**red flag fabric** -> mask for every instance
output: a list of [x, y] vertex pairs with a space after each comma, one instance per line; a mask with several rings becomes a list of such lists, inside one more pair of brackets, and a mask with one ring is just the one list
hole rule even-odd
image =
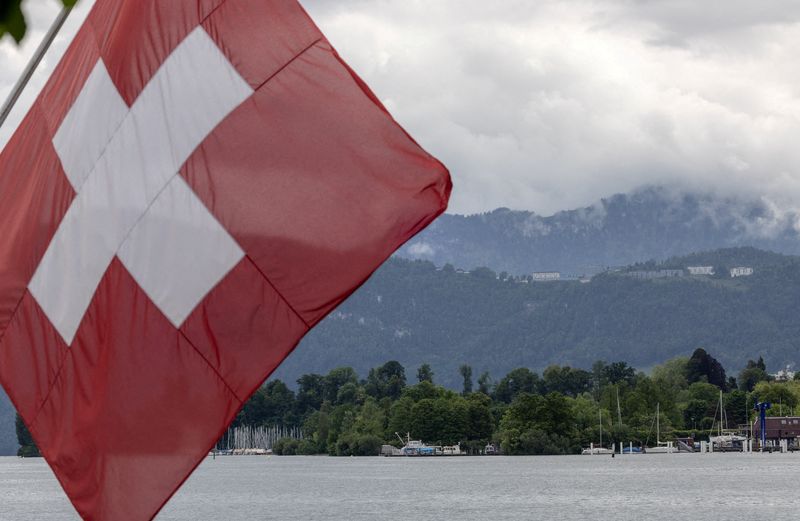
[[371, 91], [342, 60], [295, 0], [99, 0], [48, 83], [0, 157], [0, 379], [77, 511], [86, 519], [151, 519], [204, 457], [244, 403], [308, 331], [361, 284], [391, 253], [445, 210], [451, 186], [446, 168], [420, 148], [393, 120]]

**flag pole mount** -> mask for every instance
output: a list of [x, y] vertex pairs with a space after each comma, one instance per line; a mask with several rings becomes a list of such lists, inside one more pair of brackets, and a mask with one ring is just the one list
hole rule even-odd
[[33, 74], [63, 25], [72, 9], [71, 7], [65, 6], [54, 21], [47, 33], [27, 65], [22, 75], [17, 81], [8, 97], [0, 110], [0, 127], [2, 127], [15, 104], [31, 78]]

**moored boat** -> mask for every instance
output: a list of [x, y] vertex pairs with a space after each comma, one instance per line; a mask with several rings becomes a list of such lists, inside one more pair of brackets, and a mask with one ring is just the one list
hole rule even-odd
[[611, 455], [615, 454], [614, 449], [603, 448], [603, 436], [602, 413], [602, 409], [599, 412], [599, 429], [600, 441], [599, 445], [595, 446], [594, 443], [590, 444], [590, 447], [586, 448], [581, 451], [581, 455]]
[[673, 442], [662, 442], [660, 439], [660, 403], [657, 403], [655, 418], [656, 430], [656, 446], [652, 447], [642, 447], [642, 453], [649, 454], [670, 454], [678, 452], [675, 447]]
[[395, 433], [398, 438], [404, 445], [399, 449], [390, 445], [383, 445], [381, 451], [381, 455], [386, 456], [406, 456], [410, 457], [431, 456], [459, 456], [466, 455], [465, 451], [461, 450], [460, 443], [448, 446], [430, 446], [419, 440], [412, 440], [408, 432], [405, 440], [397, 433]]
[[484, 451], [484, 455], [496, 455], [500, 454], [500, 450], [499, 449], [496, 445], [492, 443], [489, 443], [485, 446]]
[[582, 450], [581, 455], [610, 455], [615, 454], [614, 450], [612, 449], [601, 447], [591, 447]]

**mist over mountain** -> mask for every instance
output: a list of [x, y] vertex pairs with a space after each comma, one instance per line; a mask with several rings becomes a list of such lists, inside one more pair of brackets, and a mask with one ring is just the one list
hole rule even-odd
[[399, 251], [398, 255], [406, 258], [429, 260], [440, 266], [448, 263], [467, 270], [481, 266], [518, 275], [538, 271], [559, 271], [565, 274], [577, 275], [598, 273], [608, 266], [622, 266], [649, 259], [658, 259], [721, 248], [748, 246], [789, 254], [800, 254], [799, 215], [792, 211], [783, 211], [768, 202], [756, 198], [749, 200], [725, 198], [707, 194], [678, 193], [664, 188], [649, 188], [629, 194], [620, 194], [604, 199], [589, 207], [561, 212], [545, 217], [532, 212], [498, 209], [489, 213], [466, 216], [445, 214]]

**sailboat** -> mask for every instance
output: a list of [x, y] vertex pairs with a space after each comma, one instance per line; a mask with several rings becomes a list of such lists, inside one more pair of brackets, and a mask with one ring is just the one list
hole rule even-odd
[[657, 443], [655, 447], [648, 447], [644, 449], [644, 452], [648, 454], [662, 454], [671, 453], [675, 452], [672, 442], [660, 442], [660, 403], [657, 403], [656, 415], [655, 419], [656, 423], [657, 439]]
[[[712, 444], [714, 450], [719, 451], [743, 451], [748, 439], [748, 438], [739, 434], [731, 432], [727, 429], [727, 415], [723, 405], [723, 394], [721, 389], [719, 395], [719, 400], [715, 414], [714, 420], [716, 423], [717, 417], [717, 413], [719, 413], [719, 421], [717, 424], [717, 436], [709, 436], [709, 440]], [[712, 423], [712, 433], [714, 429]]]
[[600, 441], [599, 446], [595, 446], [592, 443], [589, 448], [582, 449], [581, 455], [614, 455], [614, 449], [603, 448], [602, 435], [602, 409], [599, 412]]

